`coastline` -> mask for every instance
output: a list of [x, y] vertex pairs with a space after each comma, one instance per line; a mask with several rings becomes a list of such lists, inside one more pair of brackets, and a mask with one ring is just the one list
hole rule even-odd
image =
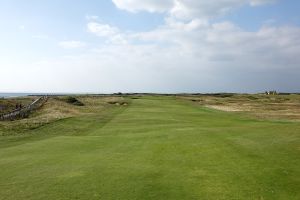
[[25, 97], [31, 95], [31, 93], [0, 93], [0, 98], [10, 98]]

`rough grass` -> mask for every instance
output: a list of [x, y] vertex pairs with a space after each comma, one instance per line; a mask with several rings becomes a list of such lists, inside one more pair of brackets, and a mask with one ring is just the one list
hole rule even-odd
[[70, 104], [78, 106], [84, 106], [84, 104], [79, 100], [75, 97], [71, 96], [68, 96], [64, 97], [58, 97], [55, 99], [63, 101]]
[[180, 97], [178, 98], [190, 100], [198, 104], [211, 108], [224, 111], [233, 112], [240, 112], [256, 118], [262, 119], [281, 120], [300, 121], [300, 95], [293, 94], [289, 95], [269, 95], [271, 96], [263, 95], [244, 95], [232, 94], [227, 96], [213, 95], [197, 95]]
[[[125, 100], [121, 97], [103, 97], [95, 98], [87, 96], [81, 96], [77, 97], [79, 102], [83, 102], [84, 106], [83, 107], [68, 103], [64, 101], [65, 97], [61, 97], [49, 98], [47, 102], [43, 106], [42, 108], [36, 111], [29, 116], [29, 118], [21, 119], [22, 120], [0, 122], [0, 135], [13, 135], [23, 133], [30, 130], [35, 129], [50, 123], [64, 119], [69, 118], [88, 115], [97, 114], [108, 108], [113, 106], [108, 106], [108, 102], [113, 101], [121, 101]], [[33, 98], [24, 98], [23, 101], [32, 101]]]
[[24, 106], [25, 106], [31, 103], [34, 99], [33, 97], [29, 97], [23, 98], [19, 97], [21, 98], [10, 98], [8, 99], [0, 98], [0, 114], [7, 113], [12, 111], [16, 109], [16, 105], [18, 104], [18, 105], [20, 104]]
[[[82, 98], [81, 100], [91, 107], [75, 111], [80, 113], [70, 118], [50, 123], [37, 129], [27, 131], [20, 135], [0, 137], [0, 186], [0, 199], [86, 199], [90, 200], [97, 199], [163, 199], [201, 199], [205, 200], [228, 199], [259, 199], [272, 200], [279, 199], [296, 200], [300, 199], [300, 123], [294, 122], [275, 122], [250, 119], [233, 113], [222, 112], [203, 107], [191, 102], [178, 100], [172, 97], [147, 97], [132, 98], [127, 106], [118, 106], [107, 103], [108, 109], [100, 109], [104, 101], [100, 98]], [[95, 110], [99, 105], [99, 110]]]

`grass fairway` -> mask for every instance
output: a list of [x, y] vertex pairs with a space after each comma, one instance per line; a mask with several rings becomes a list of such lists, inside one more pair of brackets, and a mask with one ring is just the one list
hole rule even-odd
[[84, 199], [88, 200], [111, 199], [133, 200], [148, 199], [158, 200], [175, 199], [204, 199], [216, 200], [221, 199], [300, 200], [300, 122], [265, 121], [246, 118], [239, 114], [229, 113], [214, 110], [195, 105], [190, 102], [169, 97], [152, 97], [148, 96], [138, 99], [131, 99], [128, 106], [121, 106], [106, 110], [98, 114], [75, 117], [54, 122], [33, 130], [28, 131], [22, 135], [0, 137], [0, 199], [6, 200], [17, 199], [60, 199]]

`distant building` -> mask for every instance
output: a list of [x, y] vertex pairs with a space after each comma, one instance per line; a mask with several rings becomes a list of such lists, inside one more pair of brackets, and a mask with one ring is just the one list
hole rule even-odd
[[265, 94], [268, 95], [277, 95], [278, 94], [277, 91], [266, 91]]

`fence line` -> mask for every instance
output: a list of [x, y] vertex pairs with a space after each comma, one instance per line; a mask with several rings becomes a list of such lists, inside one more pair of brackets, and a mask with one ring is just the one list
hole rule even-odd
[[33, 111], [41, 107], [48, 99], [48, 97], [46, 96], [44, 96], [37, 99], [30, 104], [26, 106], [23, 108], [15, 110], [9, 113], [3, 114], [0, 115], [0, 121], [9, 120], [14, 120], [23, 118], [28, 117], [29, 114]]

